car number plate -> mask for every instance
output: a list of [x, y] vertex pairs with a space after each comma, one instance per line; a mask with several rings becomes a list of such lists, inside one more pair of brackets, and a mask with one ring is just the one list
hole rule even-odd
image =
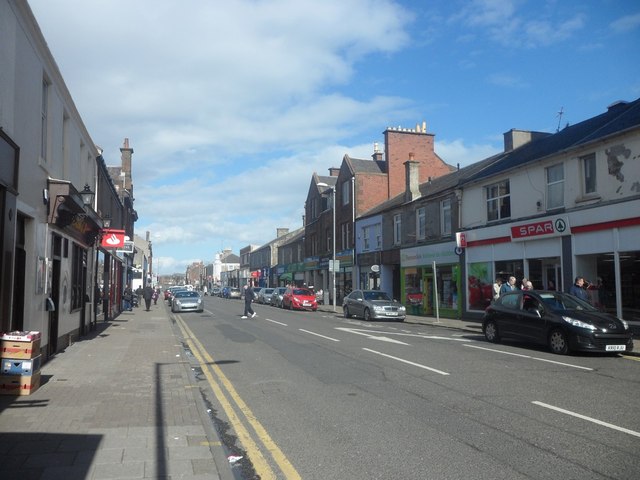
[[387, 312], [386, 315], [389, 316], [398, 316], [398, 313], [396, 312]]
[[310, 302], [308, 301], [303, 301], [303, 305], [305, 306], [309, 306], [310, 304]]
[[624, 345], [606, 345], [606, 351], [624, 351], [626, 350], [626, 346]]

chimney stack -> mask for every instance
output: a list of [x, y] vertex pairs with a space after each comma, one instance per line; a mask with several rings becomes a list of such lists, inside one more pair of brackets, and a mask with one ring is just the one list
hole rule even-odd
[[419, 182], [419, 162], [415, 162], [415, 157], [413, 153], [409, 153], [409, 160], [404, 163], [405, 167], [405, 202], [410, 202], [420, 197]]

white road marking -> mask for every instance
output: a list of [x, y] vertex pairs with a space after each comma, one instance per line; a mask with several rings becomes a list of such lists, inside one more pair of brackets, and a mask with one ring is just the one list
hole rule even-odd
[[[388, 337], [380, 337], [371, 334], [382, 334], [398, 336], [405, 336], [426, 339], [433, 339], [454, 341], [461, 342], [469, 342], [472, 340], [461, 338], [455, 338], [439, 336], [433, 336], [413, 333], [391, 332], [387, 331], [367, 330], [343, 327], [335, 327], [335, 329], [347, 332], [365, 336], [376, 339], [381, 340]], [[393, 340], [387, 339], [388, 342]], [[396, 340], [394, 343], [398, 343]]]
[[288, 326], [287, 324], [280, 322], [267, 318], [265, 318], [265, 320], [270, 322], [278, 324], [284, 326]]
[[300, 331], [313, 335], [330, 340], [335, 342], [339, 342], [341, 340], [326, 336], [313, 332], [303, 329], [299, 329]]
[[382, 356], [399, 361], [400, 362], [415, 366], [424, 369], [443, 375], [449, 375], [449, 373], [439, 370], [420, 364], [403, 359], [370, 349], [364, 347], [363, 350]]
[[588, 421], [592, 422], [599, 425], [625, 433], [638, 437], [640, 437], [640, 432], [635, 431], [621, 427], [599, 420], [557, 407], [544, 403], [537, 401], [532, 401], [533, 404], [556, 411]]
[[555, 364], [563, 366], [591, 371], [594, 370], [591, 368], [585, 367], [577, 365], [560, 362], [527, 355], [510, 352], [478, 346], [474, 345], [466, 344], [463, 346], [488, 351], [524, 358]]

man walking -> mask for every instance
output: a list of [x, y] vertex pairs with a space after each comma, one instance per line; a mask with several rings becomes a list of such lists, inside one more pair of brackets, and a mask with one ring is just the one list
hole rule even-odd
[[251, 280], [245, 287], [245, 291], [244, 302], [245, 303], [243, 316], [240, 318], [246, 319], [250, 315], [253, 319], [256, 315], [252, 308], [252, 302], [254, 298], [254, 293]]
[[146, 311], [150, 311], [151, 302], [153, 295], [154, 291], [150, 284], [147, 284], [143, 290], [142, 294], [145, 302], [145, 305]]

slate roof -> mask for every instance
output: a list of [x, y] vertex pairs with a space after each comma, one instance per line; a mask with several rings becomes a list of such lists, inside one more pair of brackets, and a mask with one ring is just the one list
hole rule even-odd
[[387, 173], [386, 170], [386, 165], [385, 161], [379, 161], [353, 158], [346, 155], [344, 157], [344, 161], [346, 161], [352, 173], [374, 173], [383, 174]]
[[640, 127], [640, 99], [630, 102], [621, 102], [611, 105], [607, 112], [567, 127], [554, 134], [534, 140], [511, 151], [501, 154], [499, 159], [492, 165], [467, 180], [475, 180], [485, 178], [544, 158], [567, 150], [574, 149], [615, 134], [621, 133], [632, 128]]

